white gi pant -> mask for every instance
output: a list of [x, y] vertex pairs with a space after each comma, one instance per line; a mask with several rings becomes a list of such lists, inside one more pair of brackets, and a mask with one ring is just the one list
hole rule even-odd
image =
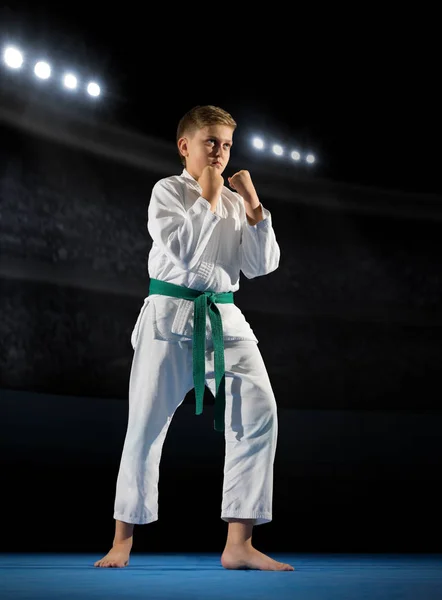
[[[129, 409], [127, 429], [118, 473], [114, 511], [114, 518], [127, 523], [146, 524], [158, 520], [158, 494], [159, 468], [163, 444], [174, 413], [184, 400], [187, 393], [194, 387], [192, 369], [192, 341], [171, 342], [156, 339], [148, 308], [141, 324], [138, 340], [135, 347], [129, 382]], [[277, 409], [274, 395], [263, 359], [255, 341], [225, 341], [225, 456], [221, 518], [226, 521], [230, 518], [254, 519], [255, 526], [272, 521], [273, 467], [277, 442]], [[206, 345], [206, 384], [215, 397], [214, 351], [211, 340]], [[214, 435], [222, 434], [214, 431]]]

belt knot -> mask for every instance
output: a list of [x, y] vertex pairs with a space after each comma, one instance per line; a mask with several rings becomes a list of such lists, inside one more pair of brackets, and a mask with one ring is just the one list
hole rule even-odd
[[209, 304], [216, 303], [216, 301], [217, 293], [213, 292], [204, 292], [204, 296], [205, 295], [207, 299]]

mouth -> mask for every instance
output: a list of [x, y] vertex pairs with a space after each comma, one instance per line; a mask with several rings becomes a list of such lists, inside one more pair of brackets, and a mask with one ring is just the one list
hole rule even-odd
[[221, 168], [222, 164], [218, 161], [216, 161], [212, 162], [212, 165], [215, 166], [220, 166]]

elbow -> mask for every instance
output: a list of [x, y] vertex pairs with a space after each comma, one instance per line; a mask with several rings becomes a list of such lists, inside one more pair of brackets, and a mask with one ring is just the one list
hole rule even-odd
[[279, 265], [280, 264], [276, 263], [268, 268], [265, 274], [269, 274], [277, 270], [277, 269]]
[[279, 258], [269, 263], [263, 268], [259, 269], [260, 268], [253, 268], [250, 264], [249, 267], [243, 266], [241, 269], [242, 272], [247, 279], [253, 279], [262, 276], [267, 275], [273, 272], [278, 269], [279, 263]]
[[270, 264], [270, 268], [268, 272], [270, 273], [278, 269], [280, 260], [280, 254], [278, 251], [278, 253], [271, 262]]
[[187, 248], [180, 244], [175, 240], [170, 238], [165, 245], [164, 243], [164, 249], [169, 258], [179, 269], [184, 270], [189, 270], [194, 262], [194, 254]]
[[269, 274], [277, 270], [279, 266], [279, 256], [278, 256], [273, 259], [273, 260], [269, 262], [265, 271], [265, 274]]

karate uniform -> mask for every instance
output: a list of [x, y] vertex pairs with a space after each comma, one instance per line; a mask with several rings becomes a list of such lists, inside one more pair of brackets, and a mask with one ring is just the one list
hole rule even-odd
[[[215, 213], [211, 212], [209, 202], [202, 197], [199, 183], [184, 169], [181, 175], [162, 179], [154, 186], [148, 209], [148, 231], [153, 240], [148, 262], [151, 292], [145, 299], [132, 333], [131, 341], [134, 352], [129, 385], [129, 417], [117, 481], [114, 518], [128, 523], [145, 524], [158, 520], [158, 480], [162, 447], [173, 415], [193, 386], [197, 391], [195, 368], [195, 340], [205, 338], [199, 350], [204, 353], [205, 382], [216, 398], [216, 407], [222, 398], [222, 424], [226, 445], [221, 518], [255, 519], [255, 526], [272, 520], [273, 468], [277, 439], [277, 408], [270, 381], [253, 332], [239, 308], [230, 300], [239, 288], [240, 270], [249, 279], [270, 273], [278, 267], [280, 252], [272, 225], [270, 212], [261, 205], [263, 220], [252, 226], [248, 224], [244, 203], [240, 195], [224, 186]], [[167, 295], [168, 286], [175, 292], [199, 296], [194, 300]], [[219, 379], [220, 362], [219, 337], [223, 346], [222, 386]], [[217, 317], [222, 325], [216, 336], [211, 331]], [[200, 322], [202, 305], [204, 321]], [[195, 317], [197, 304], [199, 317]]]

